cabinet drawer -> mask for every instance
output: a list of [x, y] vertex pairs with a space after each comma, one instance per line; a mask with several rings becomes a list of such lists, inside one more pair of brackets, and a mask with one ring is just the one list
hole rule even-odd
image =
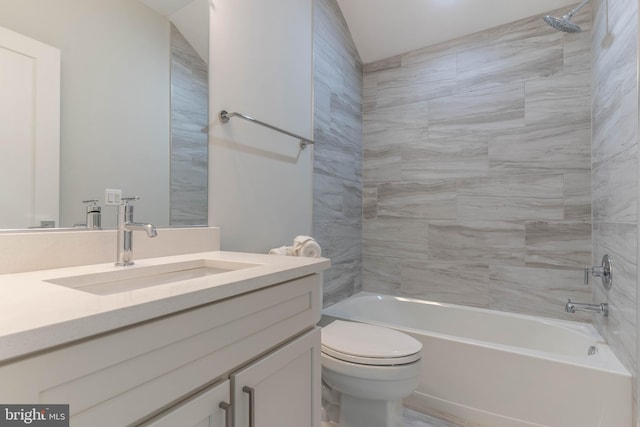
[[73, 426], [101, 426], [126, 425], [141, 419], [234, 369], [302, 331], [312, 327], [319, 320], [321, 301], [320, 276], [315, 274], [207, 305], [42, 354], [0, 367], [0, 401], [7, 403], [70, 403], [71, 421]]

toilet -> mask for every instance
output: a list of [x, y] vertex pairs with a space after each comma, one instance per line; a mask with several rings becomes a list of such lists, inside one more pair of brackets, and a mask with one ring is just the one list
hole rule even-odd
[[402, 427], [402, 399], [411, 394], [417, 386], [420, 374], [422, 344], [416, 339], [398, 331], [374, 325], [337, 320], [322, 328], [321, 349], [322, 379], [332, 390], [340, 392], [339, 427]]

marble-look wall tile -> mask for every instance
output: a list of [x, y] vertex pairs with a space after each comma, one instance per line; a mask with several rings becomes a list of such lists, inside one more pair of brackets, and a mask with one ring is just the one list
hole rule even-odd
[[525, 120], [527, 124], [538, 123], [548, 127], [554, 127], [565, 123], [580, 124], [584, 126], [590, 126], [590, 77], [590, 70], [582, 70], [571, 73], [567, 72], [547, 77], [534, 78], [526, 81], [525, 86], [526, 95], [525, 110]]
[[372, 184], [380, 182], [389, 182], [400, 181], [402, 176], [401, 153], [401, 147], [396, 145], [390, 145], [382, 148], [374, 147], [365, 147], [363, 151], [364, 164], [363, 165], [363, 175], [367, 177], [366, 184]]
[[362, 290], [362, 264], [360, 259], [348, 261], [337, 263], [333, 263], [331, 268], [323, 273], [324, 286], [323, 287], [323, 307], [332, 305]]
[[[564, 34], [564, 56], [563, 60], [564, 66], [564, 72], [571, 72], [591, 69], [591, 39], [587, 37], [583, 37], [580, 33]], [[592, 18], [592, 10], [591, 3], [587, 3], [579, 15], [572, 17], [572, 21], [578, 24], [583, 30], [583, 32], [591, 31], [592, 27], [591, 16]], [[563, 14], [567, 12], [566, 11], [558, 13]]]
[[489, 159], [491, 172], [501, 174], [508, 173], [519, 174], [546, 173], [560, 171], [584, 170], [590, 168], [590, 127], [586, 124], [564, 123], [552, 128], [541, 125], [526, 126], [520, 129], [502, 132], [491, 137], [489, 141]]
[[379, 71], [396, 68], [400, 68], [402, 59], [401, 55], [397, 55], [392, 57], [366, 64], [363, 67], [363, 72], [366, 74], [374, 72]]
[[460, 180], [458, 184], [458, 218], [472, 220], [478, 218], [497, 220], [562, 220], [564, 216], [563, 191], [563, 176], [556, 174], [542, 174], [534, 175], [496, 176], [492, 177]]
[[[362, 66], [348, 28], [336, 0], [315, 0], [314, 4], [314, 140], [314, 181], [313, 234], [323, 250], [323, 255], [332, 259], [332, 268], [324, 273], [324, 286], [323, 290], [324, 304], [330, 305], [362, 289], [362, 235], [363, 197], [362, 172], [363, 157], [362, 150], [362, 125], [363, 85]], [[367, 87], [375, 92], [376, 80], [366, 79]]]
[[428, 222], [423, 220], [399, 219], [375, 219], [377, 220], [367, 221], [363, 224], [363, 252], [364, 256], [384, 257], [387, 256], [399, 257], [405, 260], [426, 261], [428, 258]]
[[607, 318], [596, 316], [594, 320], [599, 329], [605, 332], [604, 336], [616, 351], [618, 356], [628, 368], [635, 372], [637, 368], [635, 338], [637, 325], [636, 310], [638, 300], [637, 277], [638, 273], [636, 256], [638, 252], [637, 240], [631, 236], [637, 236], [638, 230], [638, 224], [606, 223], [595, 223], [593, 231], [593, 265], [599, 265], [604, 254], [608, 254], [614, 262], [614, 280], [612, 288], [607, 292], [602, 286], [601, 280], [595, 277], [591, 278], [591, 283], [594, 293], [594, 303], [608, 302], [610, 311]]
[[485, 133], [439, 133], [432, 130], [424, 140], [401, 143], [401, 178], [406, 181], [442, 179], [473, 177], [480, 177], [488, 175], [489, 169], [488, 144], [489, 136]]
[[594, 12], [592, 33], [592, 111], [593, 131], [592, 154], [593, 234], [592, 265], [599, 265], [603, 254], [609, 254], [614, 262], [614, 283], [610, 291], [606, 292], [597, 278], [591, 281], [594, 303], [609, 303], [610, 313], [607, 319], [594, 315], [594, 322], [599, 331], [607, 340], [614, 352], [634, 376], [634, 415], [637, 419], [638, 379], [637, 375], [638, 311], [638, 155], [638, 89], [637, 85], [638, 5], [637, 0], [621, 0], [617, 1], [593, 0], [592, 5]]
[[591, 170], [583, 170], [581, 171], [569, 171], [564, 174], [564, 192], [565, 214], [565, 220], [590, 222], [592, 217], [591, 212], [591, 183], [590, 179], [591, 175]]
[[425, 139], [429, 136], [429, 102], [417, 102], [392, 108], [378, 108], [364, 116], [364, 120], [365, 128], [363, 129], [364, 135], [367, 139], [367, 147], [383, 147], [396, 145], [400, 143], [414, 141], [421, 141]]
[[400, 275], [400, 265], [401, 259], [389, 256], [376, 256], [364, 255], [362, 273], [363, 290], [370, 292], [377, 292], [390, 295], [399, 295], [401, 282]]
[[637, 97], [632, 88], [620, 86], [610, 88], [614, 92], [604, 99], [594, 99], [593, 126], [593, 137], [592, 154], [594, 166], [598, 166], [603, 162], [627, 150], [638, 142], [636, 141], [637, 128], [632, 124], [638, 116], [638, 108]]
[[461, 220], [473, 220], [477, 218], [496, 220], [515, 220], [522, 221], [545, 220], [562, 220], [564, 216], [564, 211], [563, 198], [553, 199], [547, 198], [537, 199], [530, 197], [514, 197], [494, 196], [472, 195], [458, 195], [458, 218]]
[[207, 164], [208, 150], [208, 134], [201, 129], [208, 127], [208, 66], [174, 25], [171, 25], [171, 143], [170, 222], [171, 226], [201, 225], [208, 223], [208, 168]]
[[363, 188], [363, 197], [362, 201], [363, 217], [364, 220], [377, 218], [377, 186], [368, 186]]
[[[427, 58], [422, 61], [407, 65], [403, 63], [402, 67], [378, 72], [377, 104], [378, 108], [390, 107], [410, 104], [451, 95], [457, 92], [458, 86], [456, 75], [456, 65], [457, 61], [455, 55], [450, 55], [434, 58]], [[424, 69], [428, 69], [429, 73], [424, 73]]]
[[490, 265], [490, 286], [489, 293], [491, 301], [490, 306], [497, 310], [517, 312], [571, 320], [590, 321], [591, 315], [584, 313], [569, 314], [565, 312], [564, 308], [568, 298], [574, 301], [588, 301], [591, 297], [591, 289], [583, 284], [583, 274], [581, 269], [569, 270], [559, 270], [547, 268], [540, 268]]
[[481, 307], [489, 306], [489, 267], [485, 265], [449, 263], [444, 262], [432, 263], [402, 261], [400, 275], [401, 279], [400, 294], [426, 300]]
[[496, 263], [510, 265], [523, 265], [525, 250], [525, 225], [512, 222], [489, 221], [474, 221], [433, 221], [429, 223], [428, 231], [429, 247], [429, 255], [432, 260], [455, 261], [465, 263], [470, 262], [488, 264]]
[[377, 192], [377, 209], [378, 217], [389, 218], [418, 218], [441, 219], [456, 219], [456, 180], [441, 180], [429, 182], [414, 182], [386, 183], [378, 185]]
[[376, 74], [366, 73], [363, 76], [363, 113], [369, 113], [375, 111], [377, 108], [377, 94], [378, 78]]
[[[591, 201], [591, 111], [591, 26], [590, 7], [586, 7], [577, 19], [584, 32], [572, 35], [551, 30], [538, 15], [437, 45], [425, 47], [364, 68], [364, 156], [364, 288], [490, 308], [577, 319], [562, 312], [567, 297], [589, 301], [590, 291], [581, 282], [580, 268], [590, 257]], [[564, 8], [549, 14], [565, 14]], [[571, 274], [578, 272], [574, 283]], [[531, 278], [518, 278], [527, 273]]]
[[637, 200], [638, 145], [636, 144], [608, 161], [597, 166], [592, 170], [593, 202], [593, 215], [594, 221], [619, 222], [633, 222], [637, 220]]
[[533, 222], [525, 224], [525, 242], [526, 248], [525, 261], [528, 266], [541, 266], [555, 268], [582, 268], [590, 263], [591, 255], [591, 224], [582, 222], [573, 223], [569, 222]]
[[622, 0], [618, 2], [602, 2], [597, 7], [598, 15], [594, 21], [593, 70], [592, 74], [593, 94], [593, 155], [594, 165], [598, 165], [624, 151], [637, 142], [637, 130], [638, 104], [636, 91], [637, 85], [636, 71], [637, 67], [637, 19], [638, 7], [637, 2]]
[[541, 20], [536, 20], [536, 26], [527, 34], [520, 33], [518, 37], [503, 41], [497, 41], [478, 48], [458, 53], [458, 82], [461, 90], [468, 90], [473, 88], [502, 85], [521, 81], [528, 78], [543, 75], [550, 75], [561, 72], [563, 68], [563, 39], [561, 34], [555, 32], [541, 31], [546, 24]]
[[536, 199], [559, 199], [563, 198], [564, 175], [560, 174], [548, 173], [550, 174], [522, 175], [499, 175], [488, 177], [469, 179], [462, 179], [458, 181], [458, 193], [465, 195], [490, 196], [498, 195], [509, 197], [530, 197]]
[[429, 105], [429, 123], [430, 129], [439, 130], [458, 130], [465, 129], [478, 131], [487, 130], [518, 128], [524, 125], [524, 83], [516, 83], [488, 89], [481, 89], [432, 100]]
[[321, 220], [321, 218], [338, 218], [342, 217], [346, 209], [344, 205], [344, 195], [343, 180], [339, 177], [321, 174], [315, 174], [313, 183], [314, 187], [314, 216]]

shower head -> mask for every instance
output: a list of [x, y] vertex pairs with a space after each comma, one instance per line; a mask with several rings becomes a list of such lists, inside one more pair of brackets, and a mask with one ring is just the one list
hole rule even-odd
[[583, 30], [576, 23], [571, 22], [571, 18], [589, 2], [589, 0], [585, 0], [575, 8], [561, 18], [556, 17], [548, 15], [543, 18], [546, 23], [555, 29], [563, 32], [572, 33], [580, 32]]
[[548, 15], [543, 18], [546, 23], [555, 29], [561, 31], [569, 33], [575, 33], [583, 31], [578, 25], [570, 21], [567, 14], [561, 18], [553, 16]]

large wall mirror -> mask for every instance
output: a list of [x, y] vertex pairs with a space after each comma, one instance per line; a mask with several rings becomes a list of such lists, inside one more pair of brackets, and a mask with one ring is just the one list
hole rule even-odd
[[[116, 207], [104, 206], [105, 189], [121, 189], [123, 196], [138, 196], [134, 218], [160, 227], [202, 225], [207, 224], [207, 165], [209, 0], [0, 0], [0, 26], [58, 49], [60, 53], [60, 159], [48, 159], [59, 164], [59, 212], [24, 213], [21, 218], [0, 215], [0, 228], [31, 228], [49, 224], [46, 217], [56, 220], [55, 227], [81, 227], [86, 222], [83, 200], [96, 199], [102, 207], [102, 227], [115, 227]], [[0, 169], [0, 180], [22, 194], [21, 185], [32, 185]], [[0, 212], [15, 202], [13, 197], [0, 195]], [[5, 149], [2, 153], [6, 161], [17, 150]], [[0, 127], [10, 126], [9, 119], [0, 116]], [[19, 171], [22, 167], [17, 159], [10, 159]], [[9, 141], [0, 141], [5, 148]], [[5, 88], [12, 86], [5, 81]]]

